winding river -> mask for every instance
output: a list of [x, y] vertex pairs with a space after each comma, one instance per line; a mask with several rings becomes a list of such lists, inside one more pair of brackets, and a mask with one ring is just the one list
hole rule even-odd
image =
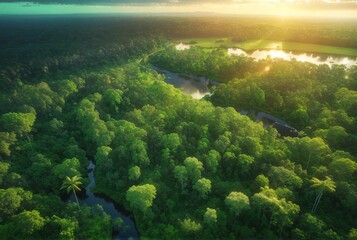
[[[101, 205], [106, 213], [111, 216], [112, 220], [114, 220], [119, 217], [123, 220], [123, 225], [115, 235], [113, 235], [113, 239], [139, 239], [139, 234], [136, 228], [133, 220], [130, 216], [130, 213], [123, 208], [118, 205], [114, 204], [112, 200], [104, 196], [92, 193], [91, 190], [95, 185], [95, 180], [94, 173], [95, 165], [91, 160], [87, 168], [88, 170], [88, 175], [89, 183], [85, 189], [85, 194], [79, 194], [78, 196], [79, 204], [82, 205], [94, 206], [98, 204]], [[219, 83], [215, 82], [203, 77], [198, 77], [191, 75], [177, 73], [173, 73], [169, 71], [160, 69], [153, 66], [151, 67], [165, 76], [165, 82], [166, 82], [176, 87], [181, 89], [185, 94], [190, 95], [194, 98], [200, 99], [209, 93], [209, 87], [213, 85], [218, 85]], [[75, 202], [75, 198], [73, 194], [70, 196], [70, 200]]]
[[[107, 197], [97, 194], [92, 193], [91, 190], [96, 184], [94, 174], [95, 164], [90, 160], [88, 167], [87, 166], [89, 183], [85, 189], [85, 193], [80, 193], [78, 196], [79, 204], [91, 206], [100, 205], [107, 214], [111, 216], [112, 220], [120, 217], [123, 221], [123, 226], [119, 229], [113, 229], [113, 239], [139, 239], [140, 237], [133, 220], [129, 212], [119, 205], [113, 203], [113, 201]], [[209, 89], [212, 86], [219, 85], [219, 83], [203, 77], [199, 77], [187, 74], [175, 73], [152, 66], [152, 68], [159, 73], [164, 75], [165, 82], [174, 86], [182, 90], [187, 95], [189, 95], [196, 99], [201, 99], [206, 95], [210, 94]], [[68, 200], [75, 202], [75, 198], [73, 193]], [[241, 112], [242, 115], [247, 113]], [[259, 113], [260, 115], [265, 113]]]
[[[164, 81], [182, 90], [182, 92], [186, 94], [191, 96], [196, 99], [200, 99], [209, 94], [210, 94], [209, 89], [211, 86], [215, 86], [219, 85], [219, 83], [203, 77], [199, 77], [187, 74], [175, 73], [152, 66], [153, 69], [159, 73], [164, 75]], [[276, 117], [263, 112], [257, 112], [256, 114], [255, 121], [263, 121], [264, 126], [273, 125], [278, 131], [282, 137], [289, 136], [294, 137], [298, 137], [298, 131], [290, 125], [282, 120]], [[243, 110], [239, 112], [243, 115], [247, 115], [248, 111]]]
[[214, 86], [219, 85], [219, 83], [211, 80], [204, 77], [200, 77], [188, 74], [177, 73], [169, 72], [171, 71], [161, 69], [154, 66], [150, 66], [159, 73], [164, 75], [164, 79], [166, 83], [170, 84], [177, 88], [181, 89], [183, 93], [184, 93], [191, 96], [196, 99], [200, 99], [209, 94], [209, 90], [210, 86]]
[[275, 59], [281, 59], [285, 60], [290, 61], [294, 59], [300, 62], [308, 62], [317, 65], [327, 64], [330, 67], [335, 64], [347, 66], [348, 68], [352, 66], [357, 65], [357, 58], [353, 59], [354, 58], [335, 56], [327, 56], [323, 57], [319, 55], [315, 55], [311, 53], [305, 53], [297, 54], [292, 52], [288, 52], [283, 50], [256, 50], [251, 53], [246, 52], [238, 48], [228, 48], [228, 54], [238, 55], [242, 55], [253, 58], [257, 61], [264, 59], [270, 58]]
[[[90, 191], [95, 185], [95, 181], [94, 174], [95, 165], [91, 160], [87, 168], [88, 170], [88, 175], [89, 183], [85, 189], [85, 196], [80, 195], [78, 196], [79, 204], [82, 205], [94, 206], [98, 204], [101, 205], [106, 213], [111, 216], [112, 220], [115, 220], [116, 218], [120, 218], [123, 220], [123, 224], [121, 228], [114, 232], [113, 239], [139, 239], [139, 234], [135, 226], [134, 222], [127, 211], [118, 205], [114, 204], [111, 200], [106, 197], [95, 194]], [[71, 201], [75, 201], [73, 194], [69, 197]]]
[[[335, 64], [342, 65], [346, 66], [348, 68], [357, 65], [357, 58], [348, 57], [344, 56], [332, 56], [323, 54], [303, 53], [298, 54], [291, 51], [286, 51], [279, 49], [261, 50], [257, 50], [248, 52], [238, 48], [228, 48], [226, 52], [230, 55], [241, 55], [246, 56], [252, 58], [257, 61], [264, 59], [270, 58], [275, 59], [281, 59], [289, 61], [295, 59], [296, 61], [312, 63], [318, 65], [326, 64], [330, 67]], [[185, 50], [190, 49], [191, 45], [181, 43], [176, 46], [176, 50], [181, 51]]]
[[[118, 231], [114, 231], [113, 239], [139, 239], [139, 234], [135, 226], [135, 224], [129, 213], [123, 208], [115, 204], [107, 197], [92, 193], [91, 190], [95, 185], [94, 171], [95, 165], [91, 160], [88, 166], [88, 177], [90, 182], [85, 189], [85, 194], [79, 194], [79, 201], [80, 205], [94, 206], [98, 204], [102, 206], [104, 210], [112, 219], [121, 218], [123, 221], [123, 225]], [[184, 93], [191, 96], [196, 99], [201, 99], [206, 95], [210, 94], [209, 90], [210, 86], [219, 85], [219, 83], [203, 77], [194, 76], [189, 74], [175, 73], [152, 66], [152, 68], [159, 73], [164, 75], [165, 82], [172, 85], [177, 88], [181, 89]], [[244, 55], [250, 57], [252, 57], [257, 60], [266, 58], [270, 56], [272, 58], [281, 58], [287, 60], [295, 59], [298, 61], [304, 61], [316, 64], [327, 64], [330, 66], [333, 64], [342, 64], [348, 67], [357, 64], [357, 60], [353, 60], [348, 58], [337, 58], [329, 57], [326, 59], [319, 59], [321, 58], [305, 54], [297, 55], [279, 50], [258, 50], [249, 54], [240, 49], [228, 49], [228, 54]], [[288, 130], [290, 135], [292, 133], [297, 134], [296, 130], [286, 123], [279, 119], [267, 114], [259, 112], [256, 120], [264, 121], [264, 119], [270, 124], [279, 124], [281, 128], [282, 126], [284, 131]], [[176, 50], [185, 50], [189, 48], [185, 45], [179, 45]], [[70, 200], [75, 201], [74, 196], [70, 195]]]

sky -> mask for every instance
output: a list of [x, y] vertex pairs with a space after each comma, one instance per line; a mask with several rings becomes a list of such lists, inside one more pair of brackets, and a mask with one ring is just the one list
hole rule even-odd
[[286, 16], [324, 17], [345, 18], [350, 18], [357, 19], [357, 0], [36, 0], [25, 2], [14, 0], [0, 0], [0, 15], [15, 14], [88, 14], [95, 13], [99, 14], [108, 13], [195, 13], [199, 12], [225, 14], [263, 15]]

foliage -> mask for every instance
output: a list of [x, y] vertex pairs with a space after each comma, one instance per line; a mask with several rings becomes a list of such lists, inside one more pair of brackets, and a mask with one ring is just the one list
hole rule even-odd
[[237, 216], [245, 209], [249, 207], [249, 199], [244, 193], [238, 192], [232, 192], [226, 197], [225, 202], [225, 204], [229, 207], [230, 211]]
[[[277, 59], [265, 59], [258, 61], [242, 56], [228, 55], [225, 49], [203, 49], [197, 46], [185, 51], [176, 51], [172, 44], [158, 34], [172, 38], [212, 37], [232, 35], [232, 43], [259, 38], [271, 30], [273, 40], [306, 42], [303, 32], [311, 35], [310, 43], [356, 47], [355, 25], [348, 23], [326, 23], [303, 24], [305, 20], [287, 21], [282, 25], [266, 19], [202, 18], [121, 18], [97, 20], [90, 18], [63, 25], [63, 20], [44, 21], [35, 28], [30, 23], [0, 25], [6, 34], [1, 35], [0, 66], [0, 237], [6, 239], [110, 239], [113, 225], [121, 232], [125, 227], [109, 217], [100, 206], [89, 207], [62, 200], [65, 196], [60, 190], [61, 186], [76, 197], [81, 187], [85, 185], [88, 160], [95, 162], [96, 192], [103, 193], [132, 213], [141, 238], [157, 239], [355, 239], [357, 211], [356, 150], [357, 138], [356, 115], [357, 67], [346, 68], [339, 65], [329, 66]], [[149, 63], [167, 70], [207, 77], [221, 83], [211, 88], [211, 95], [197, 101], [164, 82], [164, 76], [153, 69]], [[275, 125], [255, 121], [259, 110], [284, 120], [300, 131], [299, 137], [287, 137], [279, 133]], [[224, 38], [217, 38], [217, 44], [224, 44]]]
[[215, 209], [207, 208], [205, 213], [204, 216], [204, 221], [208, 226], [213, 227], [216, 225], [217, 221], [217, 213]]
[[129, 180], [135, 180], [139, 179], [139, 178], [141, 174], [141, 172], [140, 167], [136, 166], [131, 167], [128, 171], [129, 171], [128, 176], [129, 174]]
[[146, 185], [135, 186], [135, 185], [129, 188], [126, 195], [126, 198], [130, 205], [133, 210], [139, 210], [145, 213], [149, 207], [151, 207], [156, 196], [156, 187], [150, 184], [144, 184]]
[[77, 203], [78, 208], [80, 209], [79, 203], [77, 198], [76, 191], [80, 191], [80, 185], [82, 185], [81, 179], [83, 179], [79, 176], [76, 176], [76, 175], [72, 177], [66, 176], [63, 182], [61, 189], [66, 189], [67, 193], [73, 192], [74, 195]]
[[198, 180], [197, 181], [193, 186], [193, 189], [197, 191], [198, 191], [200, 197], [204, 198], [203, 199], [207, 198], [208, 193], [211, 191], [211, 182], [210, 180], [205, 178], [202, 178]]

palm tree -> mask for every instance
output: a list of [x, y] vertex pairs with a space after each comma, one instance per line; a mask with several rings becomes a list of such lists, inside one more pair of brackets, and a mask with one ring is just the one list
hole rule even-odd
[[313, 177], [311, 181], [312, 183], [311, 187], [317, 189], [318, 194], [315, 200], [315, 202], [312, 208], [311, 212], [313, 213], [315, 212], [320, 201], [324, 191], [333, 192], [334, 192], [336, 187], [335, 183], [330, 177], [326, 177], [326, 180], [323, 181]]
[[67, 189], [67, 193], [70, 193], [72, 191], [75, 197], [77, 204], [77, 205], [80, 211], [80, 208], [78, 200], [76, 193], [76, 191], [79, 191], [80, 189], [79, 185], [81, 185], [82, 184], [81, 179], [83, 179], [79, 176], [75, 176], [71, 177], [66, 176], [66, 178], [63, 183], [61, 189]]

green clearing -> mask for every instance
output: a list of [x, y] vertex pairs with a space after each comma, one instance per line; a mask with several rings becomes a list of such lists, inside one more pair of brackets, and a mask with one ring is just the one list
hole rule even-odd
[[[309, 52], [327, 54], [341, 55], [348, 56], [352, 56], [357, 57], [357, 49], [351, 48], [338, 47], [325, 45], [312, 44], [292, 42], [277, 41], [271, 40], [250, 40], [242, 42], [236, 42], [232, 41], [232, 38], [187, 38], [185, 39], [176, 39], [175, 42], [189, 44], [206, 48], [216, 48], [220, 47], [229, 48], [233, 47], [242, 49], [248, 51], [260, 49], [272, 49], [290, 51]], [[195, 42], [195, 44], [191, 43]]]

